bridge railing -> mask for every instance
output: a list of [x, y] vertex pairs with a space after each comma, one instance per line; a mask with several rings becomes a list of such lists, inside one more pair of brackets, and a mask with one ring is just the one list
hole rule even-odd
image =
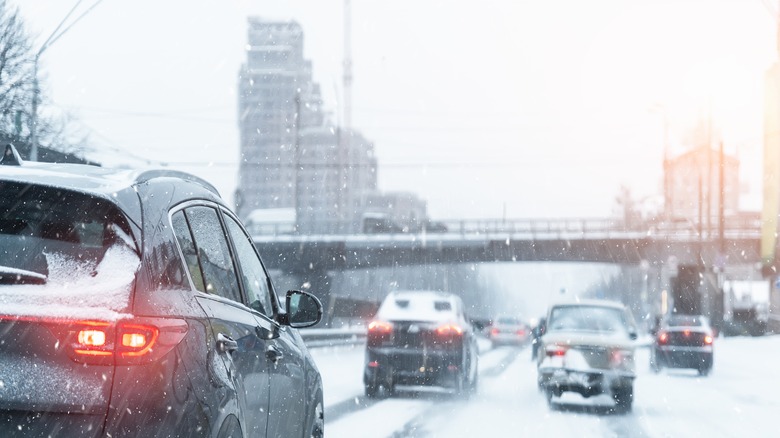
[[[711, 239], [718, 236], [718, 225], [717, 218], [709, 222], [711, 227], [702, 226], [689, 220], [648, 220], [629, 223], [617, 218], [535, 218], [531, 219], [456, 219], [437, 221], [434, 228], [421, 227], [415, 230], [393, 231], [378, 233], [361, 233], [351, 232], [345, 224], [334, 221], [325, 221], [312, 231], [305, 233], [300, 232], [295, 225], [288, 222], [253, 224], [248, 225], [249, 233], [257, 236], [353, 235], [444, 235], [477, 236], [502, 234], [521, 235], [536, 237], [559, 237], [576, 236], [597, 238], [617, 234], [676, 239]], [[760, 236], [761, 222], [759, 218], [735, 216], [726, 218], [724, 234], [728, 238], [752, 238]]]

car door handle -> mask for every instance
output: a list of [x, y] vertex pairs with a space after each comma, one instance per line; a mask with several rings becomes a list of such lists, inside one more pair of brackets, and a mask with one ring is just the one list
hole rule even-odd
[[271, 361], [275, 363], [276, 363], [283, 358], [283, 356], [282, 352], [278, 350], [275, 346], [272, 345], [266, 348], [266, 358]]
[[222, 352], [222, 353], [234, 351], [238, 349], [238, 343], [234, 340], [228, 336], [222, 333], [218, 333], [217, 338], [217, 347], [218, 351]]

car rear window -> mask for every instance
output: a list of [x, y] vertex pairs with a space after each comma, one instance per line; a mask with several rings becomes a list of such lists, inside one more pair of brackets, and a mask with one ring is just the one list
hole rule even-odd
[[452, 301], [429, 295], [421, 294], [416, 296], [409, 295], [390, 297], [383, 302], [378, 311], [377, 315], [381, 318], [388, 320], [406, 320], [429, 321], [436, 321], [453, 319], [455, 316], [455, 311]]
[[702, 321], [701, 317], [690, 315], [676, 315], [670, 317], [668, 321], [668, 325], [672, 327], [697, 327], [702, 326]]
[[521, 321], [519, 319], [511, 317], [501, 317], [497, 318], [497, 324], [508, 325], [521, 325]]
[[60, 189], [0, 181], [0, 265], [7, 272], [16, 269], [35, 273], [48, 277], [55, 272], [54, 265], [71, 264], [69, 276], [85, 270], [90, 271], [102, 260], [106, 250], [119, 240], [131, 242], [125, 219], [110, 202], [83, 194]]
[[561, 306], [553, 308], [548, 323], [548, 332], [563, 331], [582, 331], [604, 333], [627, 333], [629, 329], [624, 312], [616, 308], [593, 306]]

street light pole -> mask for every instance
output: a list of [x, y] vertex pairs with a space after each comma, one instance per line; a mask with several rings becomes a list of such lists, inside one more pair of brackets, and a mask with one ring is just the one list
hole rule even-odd
[[33, 65], [33, 91], [30, 121], [30, 161], [38, 161], [38, 108], [40, 91], [38, 77], [39, 60], [42, 53], [71, 28], [96, 6], [104, 0], [98, 0], [94, 3], [65, 28], [59, 31], [65, 23], [82, 2], [84, 0], [78, 0], [49, 36], [44, 42], [34, 56]]

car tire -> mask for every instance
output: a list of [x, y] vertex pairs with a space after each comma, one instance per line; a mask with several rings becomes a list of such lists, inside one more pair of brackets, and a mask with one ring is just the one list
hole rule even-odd
[[476, 394], [478, 390], [479, 375], [476, 371], [469, 387], [469, 393], [472, 395]]
[[650, 365], [650, 369], [654, 374], [658, 374], [661, 370], [661, 365], [656, 355], [652, 353], [651, 352]]
[[629, 387], [618, 388], [614, 389], [612, 395], [613, 399], [615, 402], [615, 411], [621, 413], [630, 412], [632, 408], [633, 396], [633, 386], [627, 386]]
[[698, 368], [698, 374], [701, 376], [707, 376], [710, 374], [711, 370], [711, 366], [706, 366]]
[[380, 389], [379, 385], [368, 383], [364, 385], [364, 392], [366, 397], [369, 398], [377, 398], [379, 394], [379, 389]]
[[310, 421], [310, 426], [306, 438], [324, 438], [324, 414], [323, 403], [321, 393], [316, 398], [316, 404], [314, 409], [312, 413], [312, 417]]
[[554, 405], [553, 398], [554, 392], [552, 388], [550, 387], [543, 387], [542, 390], [545, 396], [545, 399], [549, 408], [554, 410]]

